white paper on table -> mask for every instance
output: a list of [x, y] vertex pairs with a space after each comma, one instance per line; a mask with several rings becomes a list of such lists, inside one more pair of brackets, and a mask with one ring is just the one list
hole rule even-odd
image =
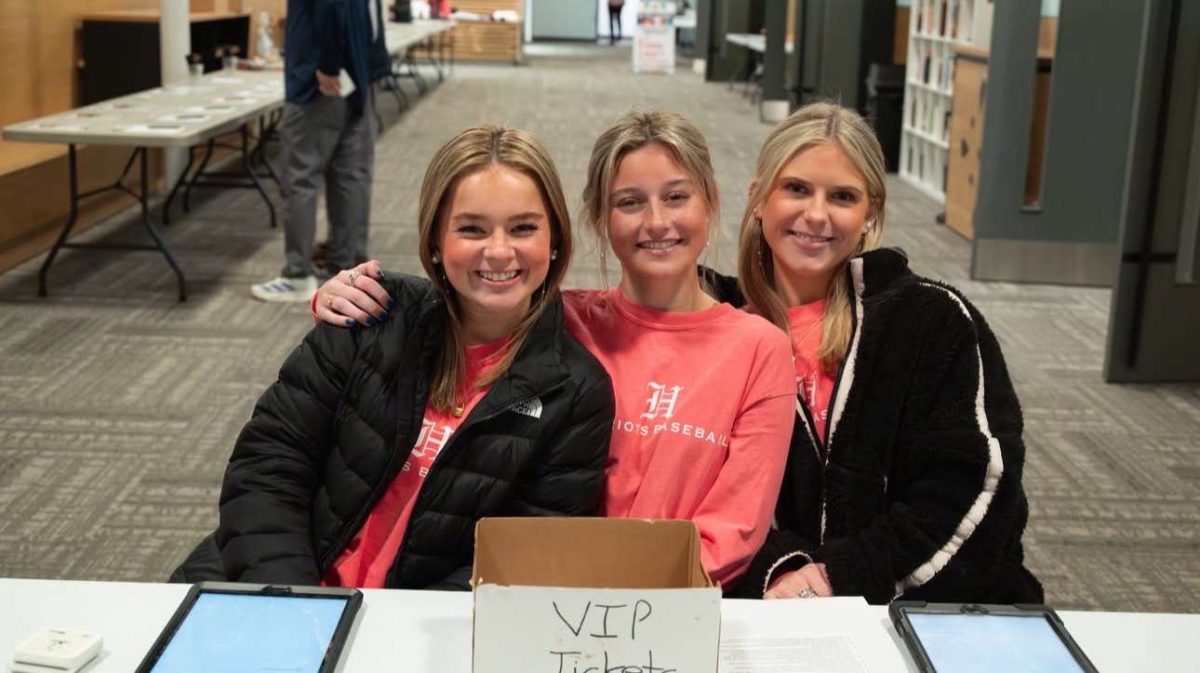
[[208, 121], [209, 117], [208, 115], [197, 113], [181, 113], [183, 114], [168, 115], [160, 118], [158, 121], [165, 122], [195, 123], [200, 123]]
[[43, 130], [64, 131], [83, 131], [85, 127], [78, 124], [70, 124], [55, 122], [45, 122], [34, 125], [34, 128]]
[[799, 635], [756, 638], [722, 639], [719, 670], [723, 673], [866, 673], [868, 670], [856, 654], [853, 640], [848, 636], [826, 636], [808, 637]]
[[726, 599], [722, 604], [722, 620], [720, 673], [780, 673], [787, 672], [856, 673], [882, 673], [906, 669], [905, 660], [890, 636], [886, 615], [881, 619], [880, 614], [860, 597], [832, 597], [834, 598], [755, 601]]
[[216, 84], [240, 84], [243, 80], [239, 78], [235, 77], [221, 76], [213, 76], [209, 81]]
[[161, 134], [168, 135], [177, 133], [182, 131], [183, 127], [178, 125], [158, 124], [134, 124], [113, 129], [118, 132], [125, 133]]

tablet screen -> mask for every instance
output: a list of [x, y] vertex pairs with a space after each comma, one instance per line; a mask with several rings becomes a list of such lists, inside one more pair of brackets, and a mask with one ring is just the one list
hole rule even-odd
[[323, 597], [256, 595], [201, 592], [152, 669], [152, 673], [180, 673], [198, 671], [229, 673], [318, 673], [348, 600], [342, 596]]
[[937, 673], [1008, 673], [1015, 671], [1030, 673], [1070, 673], [1083, 671], [1046, 618], [1038, 614], [1028, 616], [1012, 615], [939, 614], [907, 612], [907, 619]]

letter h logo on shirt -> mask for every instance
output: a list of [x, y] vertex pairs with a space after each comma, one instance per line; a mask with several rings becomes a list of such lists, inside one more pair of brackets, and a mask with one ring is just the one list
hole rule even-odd
[[432, 453], [432, 457], [436, 457], [448, 441], [454, 429], [446, 425], [440, 426], [426, 419], [422, 425], [421, 431], [412, 451], [412, 458], [424, 458], [427, 454]]
[[650, 396], [647, 401], [647, 411], [641, 414], [641, 418], [652, 420], [656, 418], [672, 418], [682, 387], [678, 385], [669, 387], [650, 381], [647, 386], [651, 392]]

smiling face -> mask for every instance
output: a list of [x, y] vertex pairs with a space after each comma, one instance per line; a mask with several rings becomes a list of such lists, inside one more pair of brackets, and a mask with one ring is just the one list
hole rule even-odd
[[776, 287], [785, 295], [789, 304], [804, 303], [823, 297], [834, 273], [855, 253], [872, 217], [872, 212], [865, 179], [838, 144], [826, 141], [818, 143], [798, 152], [784, 165], [755, 213], [761, 219], [763, 234], [774, 261]]
[[438, 258], [444, 272], [458, 299], [466, 332], [478, 332], [479, 322], [515, 326], [529, 311], [532, 296], [543, 284], [549, 271], [552, 245], [551, 224], [546, 207], [536, 182], [524, 173], [500, 164], [493, 164], [459, 178], [449, 195], [439, 230]]
[[710, 207], [705, 198], [702, 185], [680, 165], [666, 148], [656, 143], [650, 143], [627, 154], [620, 160], [610, 186], [607, 222], [609, 240], [614, 253], [620, 261], [624, 274], [638, 283], [651, 279], [676, 280], [685, 276], [694, 277], [696, 263], [707, 244]]

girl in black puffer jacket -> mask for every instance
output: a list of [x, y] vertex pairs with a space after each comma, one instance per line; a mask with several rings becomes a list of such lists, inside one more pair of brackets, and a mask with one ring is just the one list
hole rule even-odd
[[203, 544], [175, 577], [190, 580], [219, 576], [233, 581], [403, 588], [468, 588], [476, 522], [483, 516], [590, 515], [599, 507], [613, 415], [612, 385], [603, 367], [563, 330], [559, 285], [570, 262], [572, 243], [568, 214], [556, 171], [544, 149], [527, 133], [481, 126], [461, 133], [435, 153], [424, 179], [419, 212], [420, 258], [431, 281], [413, 277], [389, 278], [385, 285], [397, 303], [388, 322], [369, 330], [317, 326], [291, 354], [238, 439], [225, 476], [215, 546]]

